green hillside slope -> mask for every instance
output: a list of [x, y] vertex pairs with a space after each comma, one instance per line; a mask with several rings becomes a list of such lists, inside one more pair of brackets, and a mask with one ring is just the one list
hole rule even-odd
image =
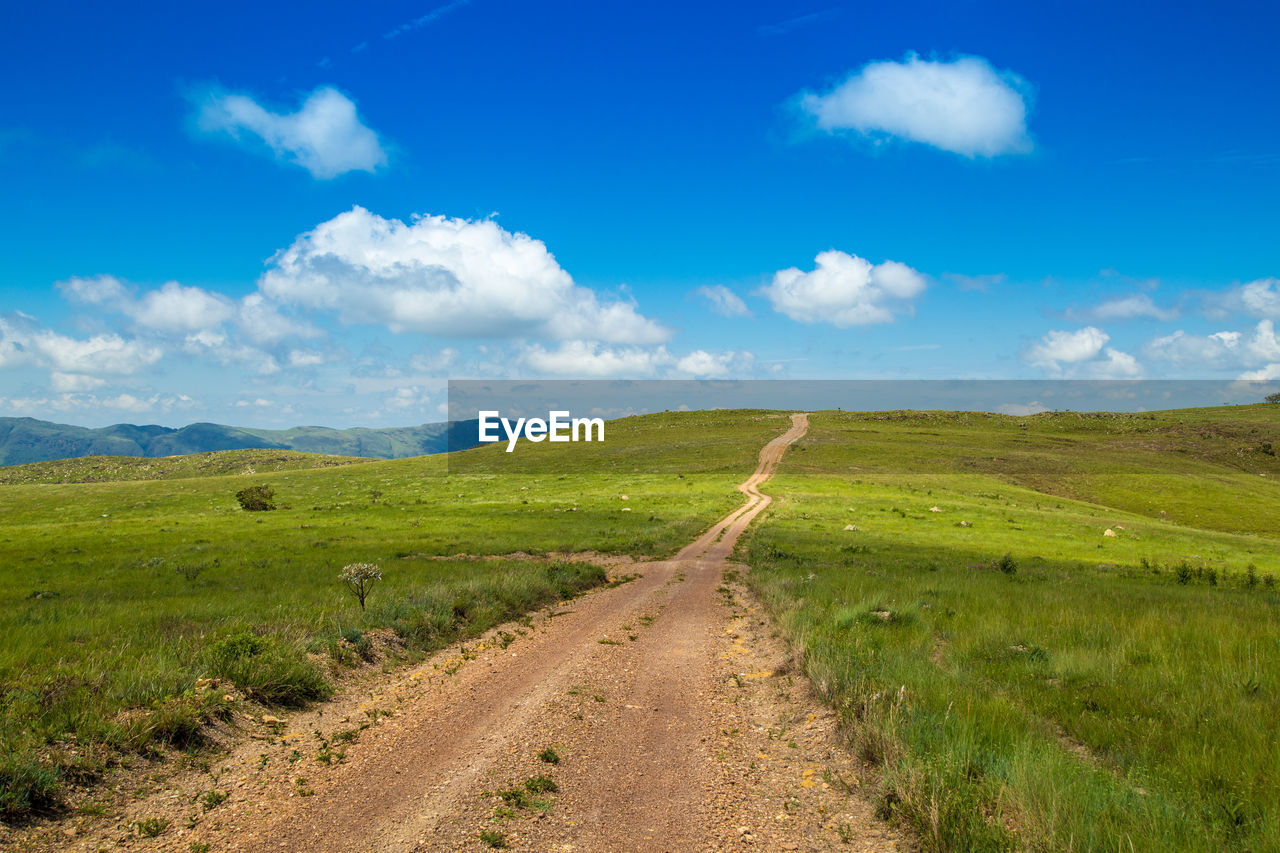
[[[611, 425], [607, 446], [559, 445], [506, 455], [497, 446], [470, 452], [489, 457], [475, 474], [450, 474], [441, 455], [330, 467], [172, 479], [0, 487], [0, 820], [50, 806], [69, 782], [94, 779], [118, 755], [159, 745], [198, 746], [201, 722], [231, 709], [216, 695], [191, 691], [198, 678], [221, 675], [257, 701], [295, 705], [323, 696], [365, 631], [389, 627], [411, 657], [602, 581], [604, 572], [594, 565], [520, 559], [451, 560], [451, 554], [494, 555], [594, 549], [643, 555], [667, 554], [686, 543], [741, 500], [734, 486], [752, 471], [760, 447], [789, 423], [784, 415], [703, 414], [651, 416]], [[377, 563], [385, 575], [362, 614], [337, 579], [343, 566], [355, 562]], [[234, 495], [253, 483], [272, 486], [278, 510], [251, 513], [241, 510]], [[199, 463], [189, 458], [162, 462], [195, 469]]]
[[821, 414], [766, 489], [778, 497], [772, 513], [743, 546], [752, 583], [802, 650], [806, 668], [827, 701], [839, 708], [857, 752], [880, 768], [880, 811], [915, 826], [930, 850], [1064, 850], [1255, 851], [1280, 849], [1280, 596], [1280, 465], [1267, 448], [1280, 437], [1280, 406], [1129, 415], [1043, 415], [1025, 419], [940, 413]]
[[326, 455], [279, 450], [231, 450], [157, 458], [124, 456], [92, 456], [0, 467], [0, 485], [58, 484], [173, 479], [237, 474], [242, 475], [311, 468], [325, 468], [373, 461], [368, 458]]
[[157, 457], [240, 449], [273, 449], [325, 454], [382, 458], [401, 458], [443, 452], [449, 448], [450, 432], [455, 431], [455, 446], [466, 426], [435, 423], [412, 427], [377, 429], [356, 428], [343, 430], [320, 427], [297, 427], [285, 430], [248, 429], [200, 422], [179, 428], [122, 424], [96, 429], [54, 423], [28, 418], [0, 418], [0, 466], [88, 456], [118, 456]]

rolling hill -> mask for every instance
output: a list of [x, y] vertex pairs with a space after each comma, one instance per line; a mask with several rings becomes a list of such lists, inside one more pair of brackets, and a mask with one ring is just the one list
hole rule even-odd
[[0, 418], [0, 465], [14, 465], [88, 456], [162, 457], [219, 451], [253, 449], [287, 450], [332, 455], [377, 458], [403, 458], [443, 452], [450, 447], [450, 433], [460, 430], [463, 424], [433, 423], [418, 426], [380, 429], [356, 428], [342, 430], [307, 425], [284, 430], [252, 429], [200, 422], [179, 428], [145, 425], [120, 424], [94, 429], [27, 418]]

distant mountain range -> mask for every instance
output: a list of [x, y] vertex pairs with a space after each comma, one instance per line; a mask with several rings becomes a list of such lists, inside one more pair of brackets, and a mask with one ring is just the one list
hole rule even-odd
[[322, 427], [299, 427], [283, 430], [253, 429], [200, 422], [179, 428], [122, 424], [95, 429], [25, 418], [0, 417], [0, 466], [96, 455], [111, 456], [159, 457], [225, 450], [248, 449], [277, 449], [316, 453], [377, 458], [400, 458], [448, 451], [452, 431], [455, 449], [475, 445], [475, 422], [424, 424], [420, 426], [382, 429], [356, 428], [341, 430]]

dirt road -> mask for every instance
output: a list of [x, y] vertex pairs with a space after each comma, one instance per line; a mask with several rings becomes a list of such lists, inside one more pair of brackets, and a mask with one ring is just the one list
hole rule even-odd
[[[727, 561], [739, 536], [771, 500], [759, 491], [788, 447], [807, 431], [807, 415], [796, 414], [789, 429], [763, 447], [755, 473], [739, 487], [748, 501], [670, 560], [626, 567], [639, 578], [583, 597], [480, 643], [453, 649], [408, 672], [401, 671], [319, 710], [291, 717], [272, 740], [242, 745], [208, 777], [229, 799], [153, 840], [130, 839], [126, 846], [247, 851], [435, 851], [507, 849], [544, 851], [907, 850], [896, 832], [875, 820], [859, 789], [858, 766], [838, 747], [831, 715], [813, 702], [801, 674], [788, 672], [786, 651], [735, 577], [738, 569]], [[172, 795], [179, 811], [210, 782], [193, 773], [183, 794]], [[164, 806], [156, 793], [150, 809]]]

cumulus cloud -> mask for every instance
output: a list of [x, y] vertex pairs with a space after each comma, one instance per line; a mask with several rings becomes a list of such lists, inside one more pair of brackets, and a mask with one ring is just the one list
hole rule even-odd
[[542, 242], [525, 234], [507, 232], [493, 221], [424, 216], [405, 222], [380, 217], [358, 206], [298, 237], [290, 247], [278, 253], [258, 284], [263, 294], [279, 303], [334, 312], [345, 322], [382, 324], [394, 332], [410, 331], [452, 337], [529, 337], [556, 340], [598, 341], [617, 344], [655, 344], [666, 340], [671, 332], [638, 313], [634, 304], [626, 301], [602, 302], [591, 289], [577, 286]]
[[247, 339], [260, 346], [272, 346], [292, 337], [305, 338], [314, 338], [322, 336], [322, 332], [310, 324], [285, 315], [280, 311], [278, 306], [268, 301], [259, 293], [252, 293], [242, 299], [236, 315], [237, 326]]
[[[89, 377], [103, 375], [126, 375], [134, 373], [158, 361], [164, 355], [161, 348], [136, 339], [127, 339], [115, 334], [103, 334], [81, 339], [62, 335], [37, 325], [24, 316], [15, 320], [0, 319], [0, 366], [28, 365], [48, 368], [58, 373]], [[66, 378], [63, 383], [71, 383], [72, 379]]]
[[228, 134], [238, 141], [261, 141], [279, 158], [303, 167], [317, 179], [331, 179], [351, 171], [373, 172], [387, 163], [387, 156], [377, 134], [362, 122], [352, 101], [332, 87], [320, 87], [307, 96], [298, 110], [292, 113], [278, 113], [267, 110], [250, 97], [213, 89], [197, 99], [195, 120], [198, 128], [207, 133]]
[[[233, 348], [257, 352], [257, 348], [274, 346], [290, 338], [312, 338], [321, 336], [322, 332], [310, 324], [286, 316], [260, 293], [252, 293], [236, 301], [222, 294], [170, 281], [156, 289], [137, 294], [137, 288], [109, 275], [85, 278], [75, 277], [59, 283], [58, 287], [71, 302], [93, 306], [128, 317], [135, 331], [180, 339], [188, 352]], [[227, 325], [233, 327], [249, 344], [233, 343], [226, 330]]]
[[1238, 297], [1245, 311], [1253, 316], [1274, 320], [1280, 318], [1280, 279], [1272, 278], [1255, 280], [1238, 288]]
[[897, 314], [911, 314], [914, 309], [909, 300], [923, 292], [926, 286], [925, 277], [906, 265], [893, 261], [874, 265], [865, 259], [836, 250], [829, 250], [816, 255], [814, 270], [806, 272], [794, 267], [776, 272], [771, 283], [759, 291], [770, 301], [774, 310], [803, 323], [828, 322], [838, 327], [891, 322]]
[[113, 276], [103, 275], [90, 277], [73, 277], [56, 285], [67, 297], [73, 301], [90, 305], [103, 305], [115, 308], [130, 299], [129, 290], [123, 282]]
[[1146, 294], [1134, 294], [1107, 300], [1092, 308], [1082, 312], [1072, 311], [1067, 314], [1073, 318], [1084, 318], [1100, 321], [1122, 320], [1144, 318], [1166, 321], [1175, 320], [1178, 316], [1178, 310], [1171, 308], [1161, 308]]
[[1264, 375], [1273, 363], [1280, 362], [1280, 336], [1276, 332], [1274, 320], [1266, 319], [1259, 321], [1251, 332], [1247, 334], [1237, 331], [1221, 331], [1206, 336], [1190, 334], [1180, 329], [1169, 335], [1153, 338], [1144, 347], [1144, 353], [1153, 358], [1165, 361], [1175, 366], [1204, 369], [1247, 368], [1259, 368], [1256, 372], [1243, 374], [1241, 378], [1271, 378]]
[[720, 353], [712, 353], [702, 350], [697, 350], [679, 359], [675, 365], [675, 372], [699, 378], [714, 378], [743, 373], [754, 365], [754, 357], [753, 353], [731, 351]]
[[1204, 336], [1189, 334], [1182, 330], [1177, 330], [1171, 334], [1154, 338], [1144, 345], [1143, 350], [1148, 357], [1166, 361], [1175, 366], [1208, 367], [1222, 367], [1237, 361], [1240, 357], [1242, 336], [1239, 332], [1223, 331]]
[[180, 332], [203, 329], [219, 325], [232, 317], [235, 310], [230, 298], [195, 287], [187, 287], [171, 281], [164, 284], [160, 289], [146, 293], [142, 299], [132, 305], [129, 312], [135, 321], [144, 327], [169, 332]]
[[1143, 372], [1141, 366], [1133, 356], [1127, 353], [1109, 347], [1104, 350], [1104, 358], [1088, 364], [1086, 373], [1093, 378], [1116, 379], [1140, 377]]
[[1266, 319], [1258, 323], [1251, 338], [1247, 342], [1246, 347], [1251, 357], [1259, 361], [1280, 361], [1280, 340], [1277, 336], [1272, 319]]
[[1075, 331], [1053, 330], [1047, 333], [1024, 353], [1024, 358], [1029, 364], [1046, 369], [1055, 374], [1080, 378], [1135, 378], [1142, 375], [1142, 367], [1134, 356], [1106, 345], [1111, 338], [1100, 329], [1090, 326]]
[[93, 390], [106, 384], [104, 379], [78, 374], [72, 374], [53, 371], [50, 377], [50, 386], [54, 392], [63, 393], [80, 392]]
[[535, 344], [526, 348], [521, 359], [524, 365], [539, 373], [587, 378], [620, 377], [650, 377], [672, 360], [664, 347], [651, 348], [635, 347], [609, 347], [593, 341], [567, 341], [551, 351]]
[[1031, 347], [1027, 354], [1027, 361], [1033, 365], [1057, 369], [1062, 363], [1073, 364], [1089, 360], [1098, 356], [1110, 338], [1106, 333], [1095, 327], [1090, 326], [1075, 331], [1053, 330], [1049, 332], [1037, 343]]
[[612, 347], [592, 341], [565, 341], [552, 350], [536, 344], [525, 346], [519, 359], [521, 365], [536, 373], [587, 378], [641, 378], [658, 376], [713, 378], [746, 373], [754, 367], [755, 359], [753, 353], [742, 351], [711, 352], [696, 350], [682, 357], [672, 354], [663, 346], [649, 348], [633, 346]]
[[289, 366], [294, 367], [310, 367], [322, 364], [326, 361], [324, 354], [318, 351], [306, 349], [294, 349], [289, 352], [288, 357]]
[[0, 409], [47, 418], [50, 412], [98, 414], [104, 409], [112, 409], [133, 413], [163, 413], [191, 408], [194, 401], [188, 395], [156, 393], [140, 396], [125, 391], [111, 396], [102, 396], [80, 393], [61, 393], [44, 397], [0, 397]]
[[823, 94], [804, 92], [799, 99], [800, 108], [812, 117], [819, 129], [832, 133], [849, 130], [877, 140], [894, 137], [921, 143], [972, 158], [1027, 153], [1034, 147], [1026, 128], [1028, 84], [1014, 72], [997, 70], [982, 57], [963, 57], [950, 61], [925, 60], [911, 53], [902, 62], [880, 61], [869, 63]]
[[751, 316], [751, 312], [740, 297], [723, 285], [701, 286], [694, 293], [707, 302], [713, 312], [726, 317], [736, 317]]
[[163, 354], [161, 348], [135, 340], [129, 340], [115, 334], [103, 334], [84, 339], [68, 337], [43, 329], [30, 339], [31, 348], [45, 364], [61, 372], [85, 374], [131, 374], [159, 360]]
[[1238, 377], [1240, 380], [1251, 381], [1267, 381], [1280, 380], [1280, 363], [1272, 363], [1258, 369], [1244, 372]]

